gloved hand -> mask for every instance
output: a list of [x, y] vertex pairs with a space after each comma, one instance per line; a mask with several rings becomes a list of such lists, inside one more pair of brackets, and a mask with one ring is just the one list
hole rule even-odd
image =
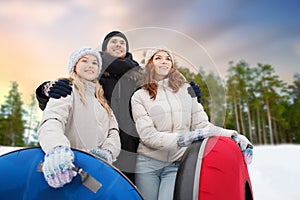
[[93, 149], [89, 151], [90, 153], [95, 155], [105, 160], [110, 164], [112, 164], [113, 158], [111, 151], [105, 149], [101, 149], [97, 148], [98, 149]]
[[74, 166], [73, 162], [74, 160], [74, 154], [69, 147], [65, 147], [59, 146], [54, 148], [47, 153], [44, 158], [44, 162], [42, 168], [45, 180], [47, 181], [48, 185], [54, 188], [56, 188], [63, 187], [65, 184], [70, 182], [77, 173], [72, 170]]
[[177, 142], [179, 147], [184, 147], [188, 146], [193, 143], [193, 142], [202, 140], [204, 139], [203, 134], [203, 132], [199, 129], [191, 132], [190, 132], [179, 135]]
[[239, 134], [236, 131], [231, 137], [238, 145], [241, 150], [243, 154], [244, 159], [247, 165], [251, 164], [253, 156], [253, 146], [251, 142], [243, 135]]
[[66, 96], [71, 94], [72, 90], [72, 88], [69, 81], [67, 80], [58, 80], [54, 81], [49, 81], [49, 82], [45, 84], [43, 89], [44, 93], [47, 97], [51, 97], [57, 99], [61, 98], [62, 97], [66, 97]]
[[190, 82], [190, 87], [186, 88], [188, 89], [188, 93], [190, 94], [192, 98], [197, 97], [197, 100], [199, 104], [201, 101], [201, 99], [202, 95], [201, 90], [198, 84], [193, 81]]

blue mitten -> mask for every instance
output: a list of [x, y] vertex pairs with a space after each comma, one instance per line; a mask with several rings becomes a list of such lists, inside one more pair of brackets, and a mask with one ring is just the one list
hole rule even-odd
[[72, 90], [72, 88], [69, 81], [67, 80], [58, 80], [56, 81], [50, 81], [46, 84], [44, 86], [44, 94], [48, 97], [49, 97], [53, 98], [58, 99], [62, 97], [66, 97], [66, 96], [71, 94]]
[[245, 160], [246, 164], [251, 164], [253, 156], [253, 146], [251, 142], [243, 135], [239, 134], [236, 131], [231, 137], [238, 145], [242, 152]]
[[252, 163], [253, 153], [253, 148], [246, 148], [246, 150], [242, 151], [244, 159], [246, 163], [247, 165], [248, 163], [248, 165]]
[[191, 132], [190, 132], [179, 135], [177, 142], [179, 147], [184, 147], [188, 146], [193, 143], [193, 142], [202, 140], [204, 139], [203, 134], [203, 132], [199, 129]]
[[188, 87], [188, 92], [191, 96], [192, 98], [197, 97], [197, 100], [199, 104], [201, 101], [202, 93], [200, 88], [198, 84], [193, 81], [190, 82], [190, 87]]
[[111, 151], [104, 149], [100, 149], [96, 148], [98, 149], [93, 149], [89, 151], [90, 153], [95, 155], [105, 160], [110, 164], [112, 164], [113, 160], [113, 157]]
[[214, 130], [209, 127], [206, 127], [202, 129], [198, 129], [194, 131], [182, 134], [178, 137], [178, 142], [177, 140], [178, 146], [183, 147], [189, 146], [192, 143], [196, 141], [199, 141], [212, 136], [218, 136], [220, 135], [219, 132]]
[[74, 154], [69, 147], [65, 147], [59, 146], [54, 148], [47, 153], [44, 158], [44, 162], [42, 168], [45, 180], [47, 181], [48, 185], [54, 188], [57, 188], [62, 187], [67, 183], [71, 182], [71, 181], [76, 174], [72, 169], [74, 166], [73, 162], [74, 160]]

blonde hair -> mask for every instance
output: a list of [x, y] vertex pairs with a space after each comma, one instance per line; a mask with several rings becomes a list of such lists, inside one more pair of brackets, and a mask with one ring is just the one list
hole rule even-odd
[[[154, 68], [153, 59], [154, 55], [160, 51], [157, 51], [150, 59], [148, 63], [147, 63], [145, 67], [146, 70], [146, 74], [144, 78], [144, 86], [142, 87], [148, 91], [151, 98], [155, 100], [156, 98], [158, 85], [156, 80], [155, 79], [155, 72]], [[176, 93], [179, 89], [186, 81], [186, 80], [182, 74], [175, 68], [174, 69], [174, 64], [172, 61], [172, 68], [171, 68], [167, 77], [169, 78], [168, 83], [169, 83], [169, 87], [172, 88], [173, 92]], [[162, 51], [163, 51], [169, 54], [167, 51], [161, 50]]]
[[[80, 98], [80, 99], [85, 106], [87, 106], [87, 103], [85, 95], [85, 91], [87, 87], [87, 81], [84, 79], [78, 76], [74, 70], [73, 70], [70, 75], [70, 78], [67, 78], [74, 86], [77, 91], [78, 91]], [[107, 112], [110, 117], [111, 113], [111, 109], [104, 96], [104, 90], [96, 78], [93, 82], [96, 84], [96, 88], [95, 95], [98, 100]]]

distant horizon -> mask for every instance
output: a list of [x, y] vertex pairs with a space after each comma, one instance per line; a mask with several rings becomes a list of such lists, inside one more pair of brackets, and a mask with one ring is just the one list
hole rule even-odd
[[[1, 94], [0, 99], [0, 105], [4, 104], [5, 100], [5, 97], [8, 96], [9, 92], [9, 91], [11, 88], [11, 82], [15, 81], [18, 83], [19, 87], [19, 91], [21, 95], [21, 98], [24, 104], [24, 106], [27, 106], [30, 102], [30, 96], [31, 94], [35, 95], [35, 91], [39, 85], [36, 85], [36, 86], [32, 88], [32, 93], [25, 92], [20, 88], [23, 88], [18, 82], [17, 80], [11, 80], [10, 82], [9, 80], [8, 86], [5, 88], [1, 87], [0, 90], [1, 90], [0, 93]], [[280, 80], [289, 85], [293, 85], [293, 83], [294, 79], [293, 79], [289, 82], [286, 81], [282, 79], [281, 80], [279, 74], [275, 71], [274, 75], [278, 75]], [[60, 78], [63, 76], [60, 76], [54, 79], [48, 79], [51, 80], [57, 80], [55, 79]], [[235, 64], [242, 60], [243, 59], [236, 61], [234, 61]], [[295, 72], [293, 75], [293, 77], [296, 73], [300, 73], [299, 72]], [[38, 103], [36, 99], [36, 101], [38, 107]], [[265, 64], [269, 64], [267, 63], [262, 63]], [[64, 76], [67, 77], [68, 77], [68, 75]], [[225, 76], [228, 74], [224, 74]], [[40, 82], [40, 84], [42, 83], [44, 82]], [[255, 67], [257, 66], [252, 66]], [[48, 80], [43, 80], [46, 81]], [[185, 64], [187, 64], [186, 62]]]

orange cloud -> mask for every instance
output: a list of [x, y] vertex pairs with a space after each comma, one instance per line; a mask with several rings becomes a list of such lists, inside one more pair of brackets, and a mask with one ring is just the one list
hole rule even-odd
[[46, 80], [53, 79], [63, 76], [66, 72], [66, 68], [62, 67], [64, 65], [56, 63], [64, 61], [58, 54], [57, 59], [51, 60], [51, 58], [42, 46], [37, 45], [33, 45], [36, 41], [28, 37], [24, 38], [19, 36], [13, 35], [1, 34], [0, 37], [1, 48], [0, 49], [0, 92], [0, 102], [3, 102], [3, 97], [7, 95], [10, 85], [10, 81], [16, 81], [19, 85], [19, 89], [23, 95], [22, 97], [23, 101], [27, 103], [29, 100], [30, 94], [34, 93], [36, 87], [42, 82]]
[[[38, 24], [44, 26], [49, 25], [53, 23], [62, 16], [68, 12], [68, 6], [60, 2], [55, 3], [51, 1], [33, 1], [35, 2], [27, 1], [5, 1], [0, 3], [1, 4], [0, 9], [0, 16], [4, 16], [9, 23], [25, 23], [25, 19], [27, 23]], [[45, 14], [45, 10], [47, 10], [47, 12], [52, 14]]]

